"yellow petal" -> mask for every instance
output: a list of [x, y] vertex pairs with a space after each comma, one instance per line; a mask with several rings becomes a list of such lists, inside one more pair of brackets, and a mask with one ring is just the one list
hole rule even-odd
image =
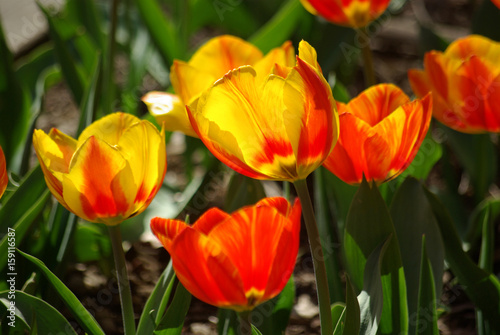
[[[191, 104], [194, 100], [198, 98], [200, 94], [211, 86], [216, 80], [222, 76], [225, 72], [221, 73], [219, 77], [217, 77], [210, 73], [204, 68], [199, 69], [185, 62], [181, 61], [175, 60], [171, 68], [170, 79], [175, 92], [179, 95], [184, 104]], [[206, 63], [210, 65], [210, 62]]]
[[89, 137], [94, 136], [107, 143], [112, 146], [118, 144], [120, 137], [124, 131], [135, 123], [141, 120], [130, 114], [118, 112], [116, 113], [110, 114], [96, 121], [86, 128], [81, 134], [78, 139], [78, 147], [80, 147]]
[[166, 153], [164, 131], [159, 132], [156, 127], [147, 121], [142, 121], [133, 125], [123, 133], [118, 144], [118, 150], [131, 168], [134, 184], [136, 185], [137, 193], [134, 200], [134, 206], [133, 215], [137, 214], [147, 207], [161, 186], [166, 170]]
[[485, 37], [478, 35], [471, 35], [454, 41], [446, 50], [445, 55], [451, 58], [455, 58], [461, 60], [468, 60], [472, 55], [477, 56], [484, 60], [486, 60], [491, 67], [497, 67], [500, 56], [500, 43], [491, 40]]
[[79, 147], [72, 160], [69, 173], [63, 176], [63, 197], [70, 210], [83, 219], [93, 222], [98, 222], [111, 225], [119, 223], [130, 216], [134, 209], [133, 204], [137, 191], [130, 166], [117, 149], [97, 137], [92, 136]]
[[272, 71], [276, 64], [281, 67], [293, 67], [295, 64], [295, 54], [293, 46], [290, 41], [286, 41], [281, 47], [275, 48], [270, 51], [264, 58], [259, 61], [253, 66], [257, 74], [258, 80], [265, 80]]
[[153, 91], [146, 94], [142, 99], [142, 100], [147, 106], [150, 113], [155, 117], [159, 124], [164, 123], [165, 130], [170, 131], [180, 131], [187, 135], [194, 137], [197, 137], [189, 121], [184, 104], [178, 96], [173, 94], [162, 92]]

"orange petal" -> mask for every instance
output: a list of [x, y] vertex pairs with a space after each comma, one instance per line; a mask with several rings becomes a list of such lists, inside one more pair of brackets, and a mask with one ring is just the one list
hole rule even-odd
[[160, 241], [168, 252], [171, 253], [171, 246], [174, 240], [182, 231], [188, 227], [188, 225], [182, 221], [178, 220], [171, 219], [167, 219], [156, 217], [151, 220], [150, 225], [151, 229], [153, 233]]
[[201, 215], [198, 219], [193, 225], [193, 229], [199, 231], [205, 235], [208, 235], [214, 227], [221, 223], [230, 217], [230, 215], [223, 211], [217, 208], [211, 208]]
[[210, 239], [220, 246], [223, 250], [223, 253], [229, 256], [241, 276], [245, 292], [253, 295], [249, 304], [257, 304], [258, 302], [272, 298], [263, 295], [266, 290], [272, 266], [280, 239], [286, 224], [286, 219], [274, 208], [266, 206], [259, 207], [251, 206], [242, 209], [232, 214], [231, 220], [227, 220], [214, 228], [209, 235]]
[[78, 216], [92, 222], [99, 222], [112, 225], [120, 223], [130, 215], [133, 210], [134, 199], [137, 193], [137, 189], [134, 183], [131, 169], [127, 162], [117, 150], [105, 142], [96, 137], [92, 136], [78, 148], [72, 160], [69, 173], [63, 176], [63, 197], [69, 208]]
[[164, 122], [165, 130], [170, 131], [180, 131], [189, 136], [196, 137], [197, 136], [190, 124], [185, 107], [185, 105], [177, 95], [163, 92], [151, 91], [141, 98], [143, 102], [147, 105], [149, 111], [155, 118], [160, 125]]
[[8, 184], [8, 176], [7, 172], [5, 156], [2, 148], [0, 145], [0, 198], [1, 198]]
[[470, 35], [463, 38], [458, 39], [449, 45], [445, 52], [445, 55], [450, 58], [454, 58], [466, 61], [472, 56], [475, 56], [481, 58], [491, 66], [497, 66], [500, 58], [500, 44], [483, 36], [477, 35]]
[[176, 238], [172, 245], [171, 255], [175, 271], [181, 283], [197, 298], [207, 303], [220, 307], [232, 307], [236, 309], [244, 309], [247, 304], [247, 300], [244, 294], [242, 280], [236, 267], [231, 261], [230, 257], [235, 255], [226, 255], [221, 247], [217, 242], [194, 229], [188, 228], [181, 233]]

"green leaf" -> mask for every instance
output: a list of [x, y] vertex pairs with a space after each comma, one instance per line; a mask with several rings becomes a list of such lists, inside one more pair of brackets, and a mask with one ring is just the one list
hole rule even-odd
[[340, 235], [334, 218], [329, 207], [328, 194], [326, 188], [328, 187], [323, 179], [329, 178], [325, 174], [332, 174], [325, 169], [318, 169], [314, 171], [314, 205], [317, 225], [321, 240], [328, 281], [330, 300], [336, 302], [343, 301], [343, 285], [340, 276], [341, 270], [340, 257], [338, 257], [339, 252], [337, 252], [340, 248], [336, 247], [340, 241]]
[[376, 335], [381, 317], [384, 297], [381, 275], [381, 266], [385, 252], [390, 243], [392, 236], [390, 235], [386, 240], [377, 247], [367, 259], [365, 268], [363, 288], [362, 292], [358, 295], [358, 299], [360, 311], [360, 334], [367, 335]]
[[280, 45], [288, 39], [297, 27], [297, 23], [306, 13], [306, 12], [299, 0], [288, 0], [273, 17], [271, 20], [253, 35], [249, 38], [249, 42], [255, 45], [265, 53], [269, 52], [272, 49]]
[[456, 131], [446, 127], [440, 127], [443, 131], [447, 141], [471, 178], [474, 186], [476, 198], [482, 200], [484, 196], [487, 192], [489, 187], [494, 181], [497, 175], [497, 157], [495, 147], [490, 138], [490, 134], [467, 134]]
[[[14, 307], [15, 311], [15, 316], [23, 320], [27, 324], [31, 326], [36, 325], [37, 333], [42, 334], [51, 334], [54, 332], [64, 332], [64, 334], [77, 334], [69, 322], [53, 307], [44, 301], [38, 298], [20, 291], [15, 291], [14, 298], [11, 297], [12, 293], [9, 291], [0, 292], [0, 301], [7, 309]], [[16, 304], [14, 306], [10, 305], [12, 301]], [[14, 325], [17, 323], [14, 320]]]
[[425, 188], [423, 189], [431, 206], [438, 223], [442, 236], [445, 249], [445, 258], [451, 270], [465, 290], [468, 296], [478, 309], [482, 311], [485, 318], [490, 324], [495, 331], [500, 332], [500, 318], [497, 317], [500, 315], [500, 282], [495, 276], [478, 267], [462, 249], [462, 245], [449, 214], [445, 207], [441, 204], [437, 197]]
[[438, 318], [437, 314], [435, 282], [433, 272], [433, 265], [428, 257], [427, 248], [433, 244], [426, 243], [426, 235], [423, 235], [421, 245], [421, 257], [420, 275], [418, 295], [418, 305], [416, 313], [416, 321], [414, 322], [414, 331], [411, 331], [410, 334], [421, 335], [419, 334], [428, 335], [439, 335], [437, 323]]
[[27, 135], [30, 118], [30, 104], [29, 93], [23, 89], [19, 80], [16, 76], [14, 70], [13, 58], [11, 53], [7, 46], [2, 28], [0, 23], [0, 118], [3, 122], [0, 122], [0, 145], [3, 149], [6, 158], [6, 162], [9, 170], [18, 171], [21, 163], [22, 152], [20, 151]]
[[155, 320], [157, 318], [158, 312], [161, 308], [163, 302], [169, 300], [170, 293], [167, 289], [175, 277], [171, 260], [163, 272], [144, 306], [137, 329], [137, 335], [148, 335], [152, 333], [156, 327]]
[[[422, 276], [420, 270], [422, 261], [421, 256], [422, 236], [426, 236], [426, 247], [429, 252], [429, 260], [432, 266], [433, 273], [436, 280], [434, 289], [436, 296], [440, 296], [442, 284], [442, 277], [444, 265], [444, 248], [440, 231], [433, 212], [421, 187], [419, 182], [412, 178], [407, 178], [395, 194], [390, 210], [399, 243], [406, 281], [409, 315], [416, 315], [419, 296], [419, 289], [422, 285], [419, 281]], [[416, 333], [413, 328], [418, 324], [412, 323], [410, 326], [410, 334]]]
[[17, 249], [18, 252], [36, 266], [45, 276], [52, 285], [54, 289], [68, 308], [79, 324], [86, 332], [92, 335], [97, 334], [105, 335], [103, 331], [92, 315], [88, 312], [75, 295], [65, 286], [63, 282], [54, 275], [45, 265], [45, 264], [36, 258]]
[[358, 300], [355, 293], [354, 288], [349, 277], [350, 276], [346, 276], [346, 304], [345, 321], [345, 325], [342, 334], [348, 335], [355, 334], [359, 334], [360, 326], [360, 308]]
[[487, 198], [480, 203], [473, 211], [470, 217], [468, 225], [468, 232], [466, 236], [465, 241], [472, 244], [476, 241], [476, 239], [482, 236], [483, 223], [485, 218], [485, 215], [489, 215], [491, 220], [495, 220], [500, 213], [500, 199], [496, 198]]
[[242, 207], [254, 204], [265, 197], [266, 195], [261, 181], [247, 177], [237, 173], [233, 173], [227, 190], [227, 194], [224, 207], [227, 212], [232, 212]]
[[72, 55], [66, 41], [74, 37], [77, 32], [76, 26], [70, 24], [57, 18], [52, 16], [49, 11], [42, 4], [38, 2], [38, 5], [47, 19], [49, 24], [49, 30], [52, 41], [53, 39], [56, 57], [59, 63], [66, 82], [73, 94], [74, 99], [79, 104], [82, 100], [84, 90], [87, 84], [81, 68], [81, 64], [77, 63], [75, 59]]
[[371, 184], [364, 180], [354, 198], [349, 211], [345, 228], [344, 245], [348, 271], [355, 284], [358, 288], [364, 287], [363, 282], [365, 268], [367, 260], [374, 250], [384, 242], [389, 236], [393, 236], [390, 241], [383, 260], [381, 269], [382, 275], [382, 285], [384, 293], [384, 307], [379, 329], [382, 334], [406, 333], [408, 328], [408, 316], [405, 278], [396, 233], [387, 207], [376, 186]]
[[157, 0], [135, 0], [135, 3], [144, 22], [153, 40], [157, 46], [166, 64], [170, 67], [172, 64], [174, 59], [184, 59], [186, 55], [184, 50], [182, 48], [182, 44], [179, 40], [175, 25], [172, 21], [165, 18], [161, 7]]
[[252, 329], [252, 335], [262, 335], [262, 333], [253, 325], [251, 325]]
[[428, 132], [421, 145], [420, 146], [419, 150], [410, 165], [406, 169], [399, 177], [402, 183], [407, 176], [411, 176], [417, 179], [421, 180], [425, 180], [436, 163], [441, 159], [443, 152], [442, 145], [435, 141], [432, 137], [432, 133]]
[[280, 334], [284, 332], [288, 324], [291, 312], [294, 304], [295, 296], [295, 286], [293, 276], [292, 276], [280, 294], [276, 297], [256, 307], [252, 312], [252, 319], [260, 321], [256, 326], [259, 330], [265, 334]]
[[111, 256], [111, 244], [109, 239], [97, 225], [93, 223], [81, 223], [76, 226], [75, 232], [73, 238], [73, 251], [76, 257], [76, 261], [86, 263], [84, 262], [98, 261]]
[[96, 44], [102, 50], [105, 42], [104, 35], [102, 31], [101, 23], [99, 20], [100, 15], [95, 5], [95, 1], [91, 0], [68, 0], [66, 3], [66, 7], [65, 9], [68, 14], [68, 19], [73, 22], [78, 23], [83, 26], [86, 32], [92, 39], [94, 44]]
[[332, 316], [332, 320], [334, 327], [333, 335], [342, 335], [344, 328], [346, 307], [344, 303], [338, 302], [333, 304], [332, 303], [331, 312]]
[[183, 285], [179, 282], [172, 301], [160, 323], [155, 329], [154, 334], [159, 335], [181, 335], [182, 329], [186, 315], [190, 305], [192, 295], [185, 289]]
[[238, 331], [239, 327], [239, 321], [237, 313], [232, 310], [220, 308], [218, 312], [218, 321], [217, 330], [219, 335], [236, 335], [240, 333]]

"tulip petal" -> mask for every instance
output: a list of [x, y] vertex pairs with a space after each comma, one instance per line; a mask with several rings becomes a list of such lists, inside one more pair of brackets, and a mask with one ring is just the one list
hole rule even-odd
[[[179, 60], [175, 60], [171, 68], [170, 79], [175, 92], [179, 95], [184, 104], [191, 104], [194, 100], [198, 98], [200, 94], [211, 86], [216, 80], [226, 72], [222, 72], [219, 76], [215, 76], [205, 70], [207, 65], [200, 69], [197, 68], [188, 63]], [[206, 63], [211, 65], [211, 62]]]
[[69, 173], [63, 176], [63, 197], [71, 211], [77, 215], [89, 221], [110, 224], [117, 224], [129, 217], [137, 191], [133, 181], [132, 172], [127, 162], [117, 150], [99, 138], [92, 136], [79, 147], [72, 160]]
[[140, 99], [147, 105], [149, 111], [156, 119], [159, 124], [164, 123], [165, 130], [170, 131], [180, 131], [189, 136], [196, 137], [197, 136], [190, 124], [185, 107], [185, 105], [177, 95], [163, 92], [151, 91]]
[[170, 254], [172, 250], [171, 247], [174, 239], [185, 229], [189, 226], [185, 222], [178, 220], [171, 219], [167, 219], [156, 217], [151, 219], [150, 226], [153, 233], [160, 241], [165, 248]]
[[500, 43], [495, 42], [483, 36], [477, 35], [470, 35], [466, 37], [456, 40], [446, 49], [445, 54], [447, 57], [467, 61], [472, 56], [479, 57], [488, 63], [488, 66], [493, 68], [497, 66], [500, 58]]
[[86, 142], [89, 137], [94, 136], [107, 143], [112, 146], [114, 146], [118, 144], [120, 138], [125, 130], [141, 120], [130, 114], [117, 112], [117, 113], [110, 114], [94, 122], [83, 131], [82, 132], [79, 137], [77, 147], [81, 147], [84, 142]]
[[251, 206], [242, 209], [232, 214], [231, 219], [227, 220], [213, 228], [209, 236], [210, 240], [219, 245], [222, 249], [224, 254], [229, 255], [235, 255], [231, 258], [242, 279], [245, 293], [253, 295], [249, 298], [249, 304], [256, 304], [262, 300], [273, 298], [264, 296], [272, 266], [279, 242], [287, 221], [275, 208], [265, 206], [261, 207]]
[[8, 176], [7, 172], [5, 156], [2, 148], [0, 145], [0, 198], [1, 198], [8, 184]]
[[297, 65], [287, 77], [284, 89], [284, 102], [287, 108], [284, 117], [285, 127], [294, 152], [297, 158], [297, 175], [303, 178], [322, 164], [331, 151], [337, 141], [338, 127], [338, 116], [335, 110], [335, 104], [330, 87], [324, 78], [319, 74], [317, 70], [300, 58], [297, 58]]
[[69, 171], [70, 162], [75, 151], [77, 144], [76, 140], [54, 128], [52, 128], [48, 135], [42, 130], [35, 130], [33, 136], [33, 144], [48, 187], [59, 202], [65, 206], [67, 206], [63, 198], [63, 187], [62, 185], [63, 175]]
[[212, 39], [199, 48], [190, 60], [188, 64], [197, 69], [202, 69], [217, 79], [221, 77], [226, 73], [241, 66], [248, 65], [252, 65], [258, 62], [263, 56], [261, 51], [253, 45], [237, 37], [229, 35], [224, 35]]
[[246, 306], [247, 302], [244, 292], [242, 281], [237, 269], [218, 243], [195, 229], [188, 228], [178, 235], [172, 245], [172, 254], [173, 266], [180, 281], [195, 297], [210, 304], [221, 307]]
[[156, 127], [147, 121], [141, 121], [124, 130], [117, 147], [122, 156], [128, 163], [132, 171], [133, 179], [129, 182], [134, 182], [137, 191], [134, 201], [134, 213], [140, 212], [149, 205], [161, 186], [166, 172], [167, 165], [165, 144], [164, 131], [159, 132]]
[[260, 60], [253, 66], [257, 74], [257, 79], [259, 82], [264, 81], [273, 70], [276, 64], [281, 67], [293, 67], [295, 64], [295, 55], [293, 46], [290, 41], [286, 41], [281, 47], [275, 48], [270, 51], [264, 58]]
[[218, 225], [228, 218], [231, 218], [229, 214], [217, 208], [211, 208], [200, 216], [197, 221], [193, 224], [192, 228], [200, 232], [205, 235], [208, 235], [214, 227]]
[[281, 97], [284, 82], [282, 78], [275, 76], [270, 77], [261, 91], [256, 85], [256, 72], [250, 67], [242, 67], [228, 73], [200, 98], [194, 109], [188, 108], [192, 126], [205, 144], [219, 159], [238, 172], [251, 177], [260, 178], [266, 176], [276, 179], [287, 179], [295, 170], [293, 153], [284, 129], [282, 115], [279, 111], [284, 109]]

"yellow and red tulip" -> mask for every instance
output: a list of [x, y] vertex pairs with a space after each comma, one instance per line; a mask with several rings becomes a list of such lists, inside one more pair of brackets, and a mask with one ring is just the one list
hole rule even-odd
[[304, 179], [313, 171], [323, 163], [335, 144], [338, 136], [338, 117], [330, 87], [324, 78], [316, 59], [316, 51], [306, 42], [302, 41], [299, 46], [299, 54], [295, 67], [284, 67], [276, 64], [270, 74], [262, 78], [253, 67], [247, 66], [232, 70], [203, 93], [200, 98], [187, 107], [191, 124], [201, 140], [218, 159], [239, 173], [257, 179], [265, 179], [294, 181]]
[[1, 198], [6, 189], [6, 188], [8, 184], [8, 176], [7, 172], [5, 156], [2, 148], [0, 145], [0, 198]]
[[426, 53], [424, 61], [424, 70], [411, 70], [407, 73], [413, 90], [419, 98], [432, 91], [434, 103], [433, 115], [440, 122], [455, 130], [468, 133], [500, 132], [500, 43], [492, 41], [485, 37], [477, 35], [472, 35], [453, 42], [445, 52], [433, 51]]
[[140, 213], [149, 205], [161, 186], [166, 170], [166, 157], [164, 131], [160, 131], [148, 121], [143, 121], [129, 114], [113, 113], [93, 123], [83, 131], [77, 140], [53, 128], [48, 134], [41, 130], [34, 131], [33, 143], [48, 186], [52, 193], [61, 204], [76, 215], [88, 221], [113, 225]]
[[170, 254], [176, 274], [182, 284], [197, 298], [211, 305], [242, 311], [250, 310], [259, 304], [274, 297], [283, 289], [293, 272], [298, 251], [301, 213], [301, 206], [298, 199], [292, 207], [284, 198], [266, 198], [252, 206], [245, 207], [231, 214], [226, 213], [216, 208], [209, 209], [191, 226], [179, 220], [157, 218], [151, 219], [151, 229]]
[[381, 183], [395, 178], [407, 168], [415, 156], [428, 130], [432, 113], [432, 101], [431, 96], [427, 95], [421, 100], [410, 101], [409, 97], [396, 86], [389, 84], [381, 84], [369, 88], [347, 104], [337, 103], [339, 112], [340, 134], [339, 141], [324, 164], [325, 167], [345, 182], [351, 184], [360, 184], [364, 175], [367, 180]]
[[142, 99], [146, 104], [151, 114], [160, 122], [165, 122], [165, 129], [171, 131], [180, 131], [190, 136], [197, 137], [191, 126], [185, 110], [185, 105], [189, 105], [216, 81], [229, 71], [242, 66], [251, 65], [266, 77], [276, 63], [282, 66], [294, 66], [294, 49], [290, 42], [286, 42], [280, 47], [273, 49], [265, 57], [260, 50], [251, 44], [237, 37], [225, 35], [213, 38], [199, 48], [188, 62], [175, 60], [171, 68], [170, 78], [175, 94], [153, 91], [145, 95]]
[[314, 15], [318, 15], [335, 24], [355, 28], [360, 28], [365, 26], [380, 16], [387, 8], [391, 0], [301, 0], [302, 4], [308, 11]]

